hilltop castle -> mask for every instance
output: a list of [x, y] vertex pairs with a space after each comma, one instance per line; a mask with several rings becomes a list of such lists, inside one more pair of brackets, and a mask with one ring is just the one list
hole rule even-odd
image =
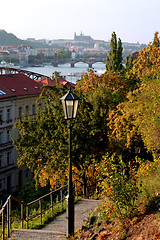
[[90, 36], [86, 36], [81, 32], [81, 33], [78, 37], [78, 34], [77, 36], [75, 32], [74, 36], [74, 41], [89, 41], [93, 40]]

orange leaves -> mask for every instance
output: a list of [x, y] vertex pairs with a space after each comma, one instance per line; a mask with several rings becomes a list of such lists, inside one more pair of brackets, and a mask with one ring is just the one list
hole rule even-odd
[[101, 77], [99, 75], [95, 74], [93, 70], [88, 71], [90, 72], [84, 74], [81, 78], [82, 79], [78, 81], [77, 84], [76, 88], [79, 90], [83, 91], [84, 94], [86, 94], [91, 91], [95, 91], [100, 84], [102, 82], [100, 81]]
[[39, 182], [41, 186], [42, 187], [46, 186], [49, 182], [50, 183], [51, 189], [51, 190], [56, 189], [66, 184], [66, 178], [68, 169], [67, 168], [65, 172], [63, 172], [59, 170], [56, 171], [56, 172], [49, 168], [49, 166], [47, 166], [43, 168], [38, 175]]
[[138, 141], [137, 134], [137, 129], [134, 124], [134, 118], [132, 114], [128, 111], [126, 111], [125, 107], [125, 103], [122, 103], [117, 106], [116, 110], [111, 111], [109, 115], [108, 121], [108, 125], [111, 131], [110, 130], [109, 138], [110, 148], [114, 151], [119, 154], [122, 151], [120, 150], [125, 150], [126, 148], [131, 149], [135, 139]]
[[137, 60], [135, 60], [133, 68], [131, 71], [131, 73], [136, 75], [140, 79], [146, 76], [147, 75], [156, 74], [157, 70], [160, 69], [160, 45], [158, 35], [158, 34], [156, 31], [153, 43], [150, 43], [147, 47], [140, 51], [139, 52], [139, 56]]

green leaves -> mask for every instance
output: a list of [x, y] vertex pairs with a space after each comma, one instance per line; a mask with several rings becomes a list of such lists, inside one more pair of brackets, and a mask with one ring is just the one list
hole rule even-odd
[[102, 161], [100, 166], [103, 172], [103, 180], [102, 184], [104, 193], [109, 200], [114, 209], [114, 217], [118, 217], [121, 221], [122, 220], [127, 217], [132, 219], [132, 215], [133, 217], [137, 208], [136, 201], [137, 197], [138, 199], [138, 194], [140, 191], [138, 187], [138, 183], [136, 179], [136, 171], [134, 165], [130, 163], [125, 163], [122, 158], [122, 156], [118, 156], [118, 157], [112, 155], [111, 157], [110, 157], [106, 155], [104, 159]]
[[[45, 107], [39, 112], [37, 106], [37, 115], [35, 119], [28, 118], [24, 118], [16, 122], [15, 126], [18, 130], [20, 135], [20, 139], [14, 139], [14, 144], [19, 152], [19, 156], [18, 163], [19, 166], [27, 165], [31, 169], [39, 173], [45, 166], [49, 164], [53, 172], [58, 168], [65, 169], [67, 164], [67, 158], [68, 154], [67, 147], [67, 135], [66, 124], [62, 115], [62, 107], [59, 100], [62, 93], [59, 91], [57, 95], [57, 89], [54, 87], [45, 88], [40, 97], [40, 99], [45, 101]], [[51, 103], [51, 98], [54, 102], [54, 104]], [[54, 156], [54, 158], [51, 157]]]
[[123, 60], [122, 55], [123, 48], [122, 47], [122, 43], [120, 37], [118, 40], [118, 44], [117, 42], [117, 38], [115, 32], [112, 33], [111, 41], [110, 45], [111, 49], [109, 52], [109, 53], [106, 59], [106, 71], [118, 71], [116, 70], [121, 71], [123, 69], [122, 60]]
[[148, 151], [158, 152], [160, 148], [160, 115], [160, 99], [159, 95], [160, 91], [160, 83], [159, 79], [160, 75], [160, 73], [157, 69], [157, 76], [153, 76], [148, 79], [148, 77], [146, 83], [141, 85], [141, 87], [136, 91], [128, 96], [129, 100], [129, 101], [126, 105], [126, 110], [134, 115], [134, 123], [137, 128], [138, 128], [139, 132], [141, 135], [145, 145], [147, 147]]

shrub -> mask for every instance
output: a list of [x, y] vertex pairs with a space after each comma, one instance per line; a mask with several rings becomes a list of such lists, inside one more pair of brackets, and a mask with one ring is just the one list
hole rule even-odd
[[[139, 197], [139, 200], [145, 202], [146, 207], [147, 205], [150, 206], [151, 202], [157, 202], [157, 198], [158, 200], [160, 197], [160, 184], [159, 186], [160, 178], [160, 161], [159, 163], [160, 158], [159, 158], [157, 159], [156, 159], [152, 162], [148, 161], [144, 161], [140, 159], [139, 158], [140, 166], [138, 172], [138, 176], [139, 184], [143, 185], [142, 186], [142, 190], [141, 193]], [[160, 207], [160, 203], [158, 203], [158, 208]], [[157, 203], [156, 204], [157, 206]]]
[[115, 157], [115, 156], [110, 157], [106, 156], [103, 160], [100, 165], [103, 174], [102, 177], [102, 186], [104, 195], [106, 196], [109, 201], [111, 212], [110, 210], [110, 215], [119, 219], [122, 221], [126, 218], [127, 218], [131, 219], [135, 214], [136, 213], [138, 208], [137, 203], [137, 199], [139, 195], [140, 191], [140, 187], [138, 187], [138, 184], [136, 172], [136, 166], [135, 162], [131, 164], [129, 161], [129, 163], [125, 163], [122, 158], [122, 156]]

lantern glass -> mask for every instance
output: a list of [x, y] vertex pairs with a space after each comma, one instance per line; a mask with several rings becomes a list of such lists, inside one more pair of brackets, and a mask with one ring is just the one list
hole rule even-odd
[[79, 100], [75, 100], [74, 103], [74, 109], [73, 114], [73, 118], [76, 118], [77, 111], [78, 107], [78, 104]]
[[73, 117], [73, 109], [74, 111], [73, 104], [74, 106], [73, 101], [74, 100], [69, 100], [65, 102], [67, 103], [66, 104], [67, 110], [66, 108], [67, 112], [67, 117], [68, 119], [72, 119]]
[[66, 120], [67, 118], [66, 105], [66, 104], [65, 100], [61, 100], [62, 102], [63, 109], [65, 117]]
[[74, 95], [70, 89], [67, 94], [64, 95], [61, 99], [64, 113], [65, 117], [65, 119], [71, 119], [76, 118], [77, 111], [78, 107], [78, 101], [80, 100], [75, 94]]

